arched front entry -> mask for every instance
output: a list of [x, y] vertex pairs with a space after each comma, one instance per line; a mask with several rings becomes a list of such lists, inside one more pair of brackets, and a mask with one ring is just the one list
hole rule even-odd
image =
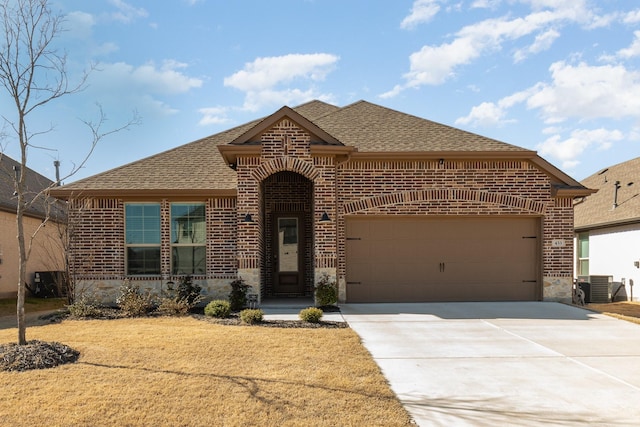
[[313, 247], [314, 243], [313, 229], [313, 181], [295, 172], [283, 171], [271, 175], [262, 181], [261, 190], [263, 205], [263, 232], [264, 252], [262, 270], [263, 297], [297, 297], [313, 295], [314, 277]]

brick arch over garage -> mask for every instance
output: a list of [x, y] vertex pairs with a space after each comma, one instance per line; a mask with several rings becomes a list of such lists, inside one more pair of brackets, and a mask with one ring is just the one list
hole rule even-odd
[[252, 176], [257, 182], [261, 182], [272, 175], [279, 172], [288, 171], [297, 173], [305, 177], [313, 182], [321, 173], [314, 167], [312, 162], [292, 157], [280, 157], [262, 164], [251, 172]]
[[497, 204], [517, 208], [537, 214], [543, 214], [545, 210], [545, 203], [525, 198], [515, 196], [507, 194], [474, 190], [452, 189], [427, 189], [423, 190], [400, 192], [371, 197], [347, 203], [344, 206], [344, 214], [350, 214], [380, 207], [409, 203], [437, 201], [464, 201], [477, 202], [489, 204]]

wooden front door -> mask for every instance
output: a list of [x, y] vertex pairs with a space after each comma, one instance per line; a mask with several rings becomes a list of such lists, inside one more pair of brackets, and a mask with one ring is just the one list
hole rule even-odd
[[304, 252], [304, 227], [302, 223], [302, 216], [289, 214], [275, 215], [275, 222], [274, 227], [275, 232], [273, 250], [274, 270], [274, 294], [282, 296], [299, 296], [304, 294], [304, 264], [303, 260]]

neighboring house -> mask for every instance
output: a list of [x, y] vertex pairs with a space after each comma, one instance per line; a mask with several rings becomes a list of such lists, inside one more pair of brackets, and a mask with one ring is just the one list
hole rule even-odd
[[295, 108], [283, 107], [272, 115], [53, 190], [55, 196], [69, 200], [70, 222], [74, 224], [70, 257], [83, 287], [112, 301], [125, 277], [157, 292], [181, 275], [192, 274], [211, 298], [228, 297], [230, 280], [241, 276], [260, 298], [310, 296], [319, 277], [326, 273], [337, 281], [340, 301], [355, 302], [408, 301], [571, 300], [573, 272], [573, 199], [592, 192], [531, 151], [363, 101], [341, 108], [315, 100]]
[[[610, 292], [615, 293], [619, 283], [624, 282], [625, 287], [619, 291], [617, 296], [621, 299], [630, 299], [633, 292], [633, 299], [637, 301], [640, 291], [640, 157], [604, 169], [583, 180], [582, 184], [598, 191], [591, 195], [576, 200], [575, 208], [576, 256], [576, 276], [581, 278], [585, 276], [610, 276], [614, 284]], [[637, 283], [636, 290], [632, 288]]]
[[[14, 194], [15, 189], [14, 182], [15, 171], [13, 167], [19, 167], [19, 163], [0, 152], [0, 298], [15, 298], [17, 294], [19, 260], [16, 217], [17, 200]], [[64, 271], [64, 251], [61, 238], [64, 234], [63, 226], [59, 214], [60, 210], [54, 210], [56, 221], [52, 221], [42, 227], [43, 220], [48, 217], [47, 198], [39, 197], [36, 201], [25, 213], [23, 219], [25, 235], [25, 242], [28, 244], [33, 234], [40, 228], [32, 242], [32, 251], [27, 266], [27, 277], [28, 285], [35, 289], [35, 272]], [[26, 169], [26, 199], [30, 200], [41, 191], [51, 186], [53, 182], [32, 170]]]

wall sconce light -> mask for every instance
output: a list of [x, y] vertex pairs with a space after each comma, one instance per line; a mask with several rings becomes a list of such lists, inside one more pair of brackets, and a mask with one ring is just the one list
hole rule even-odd
[[244, 218], [242, 222], [247, 223], [252, 223], [254, 222], [250, 213], [247, 213]]
[[442, 159], [439, 159], [439, 165], [442, 166], [444, 165], [444, 159], [440, 158]]
[[319, 221], [320, 222], [331, 222], [331, 220], [327, 212], [325, 211], [324, 211]]

